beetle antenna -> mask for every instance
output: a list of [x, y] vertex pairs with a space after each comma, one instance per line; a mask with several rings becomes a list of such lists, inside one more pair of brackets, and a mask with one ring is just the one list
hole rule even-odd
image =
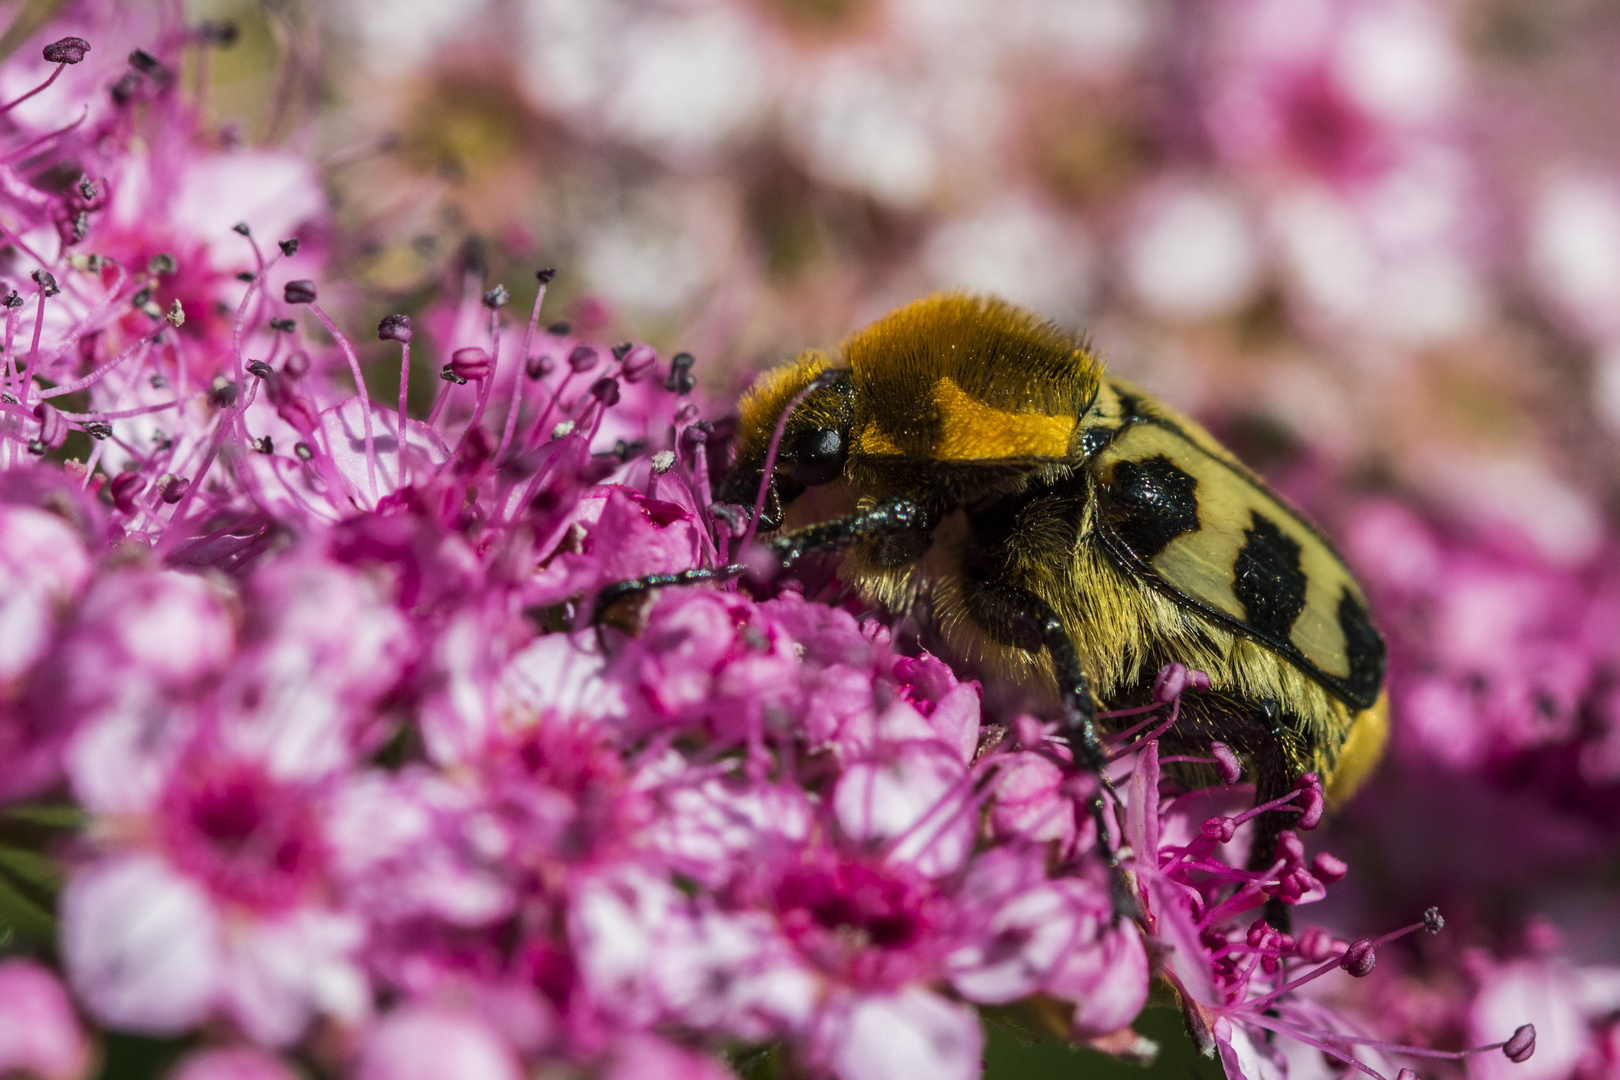
[[748, 548], [754, 537], [770, 487], [775, 463], [786, 426], [791, 416], [807, 397], [816, 391], [832, 384], [838, 377], [838, 372], [829, 370], [822, 373], [809, 383], [790, 400], [779, 417], [767, 450], [761, 478], [751, 519], [738, 550], [739, 556]]

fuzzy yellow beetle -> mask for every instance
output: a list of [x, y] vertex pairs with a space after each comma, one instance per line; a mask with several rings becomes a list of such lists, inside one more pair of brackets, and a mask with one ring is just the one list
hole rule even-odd
[[[1331, 801], [1347, 796], [1377, 760], [1386, 736], [1385, 652], [1362, 591], [1328, 541], [1200, 426], [1111, 374], [1082, 340], [1006, 302], [962, 295], [938, 295], [900, 309], [846, 341], [837, 359], [814, 351], [762, 377], [741, 403], [735, 462], [721, 498], [750, 505], [760, 487], [773, 434], [783, 424], [760, 525], [786, 563], [807, 552], [844, 550], [839, 576], [865, 598], [927, 621], [952, 660], [970, 663], [990, 678], [1017, 681], [1063, 709], [1079, 760], [1101, 767], [1095, 718], [1099, 701], [1115, 708], [1150, 703], [1155, 673], [1174, 660], [1209, 674], [1209, 688], [1184, 695], [1180, 719], [1163, 737], [1168, 748], [1205, 749], [1217, 739], [1236, 749], [1262, 800], [1282, 794], [1307, 770], [1321, 774]], [[1269, 864], [1280, 818], [1258, 838], [1251, 860]]]

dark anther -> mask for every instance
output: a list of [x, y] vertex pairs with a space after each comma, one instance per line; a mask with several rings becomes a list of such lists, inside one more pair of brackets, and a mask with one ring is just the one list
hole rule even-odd
[[296, 327], [295, 321], [289, 318], [273, 317], [269, 320], [269, 326], [273, 331], [284, 332], [292, 332]]
[[148, 264], [148, 271], [153, 274], [163, 276], [174, 274], [178, 268], [178, 263], [173, 255], [165, 253], [157, 253], [150, 258]]
[[195, 40], [202, 44], [210, 45], [221, 48], [228, 48], [234, 45], [239, 37], [239, 29], [236, 23], [206, 20], [198, 23], [192, 29]]
[[1513, 1063], [1521, 1063], [1529, 1059], [1533, 1054], [1536, 1042], [1536, 1032], [1533, 1024], [1525, 1024], [1515, 1030], [1512, 1036], [1503, 1046], [1503, 1052]]
[[112, 433], [112, 428], [110, 423], [103, 421], [88, 421], [81, 424], [84, 432], [98, 441], [108, 438]]
[[144, 308], [151, 300], [151, 289], [141, 289], [134, 294], [131, 298], [131, 306], [137, 308]]
[[31, 273], [32, 280], [39, 286], [44, 296], [49, 297], [56, 295], [60, 292], [57, 282], [53, 275], [42, 269], [37, 269]]
[[128, 104], [134, 97], [142, 82], [142, 78], [139, 74], [132, 72], [127, 72], [108, 90], [116, 104], [123, 105]]
[[97, 199], [100, 193], [91, 178], [87, 175], [81, 177], [77, 185], [77, 189], [82, 199], [87, 202], [91, 202]]
[[306, 304], [315, 302], [317, 298], [317, 290], [314, 282], [307, 279], [298, 279], [287, 283], [284, 289], [284, 300], [290, 304]]
[[713, 432], [713, 425], [707, 421], [698, 421], [691, 424], [682, 431], [680, 440], [683, 449], [690, 453], [694, 451], [698, 446], [706, 444]]
[[299, 241], [297, 237], [294, 237], [278, 241], [278, 247], [284, 256], [290, 258], [297, 254], [299, 247]]
[[547, 329], [547, 333], [553, 336], [565, 336], [569, 334], [572, 328], [570, 323], [566, 321], [557, 321], [548, 325]]
[[78, 211], [70, 222], [74, 243], [82, 241], [88, 233], [90, 222], [88, 212], [84, 211]]
[[166, 378], [159, 374], [153, 374], [149, 380], [149, 384], [155, 389], [161, 389], [167, 386], [168, 382]]
[[36, 438], [29, 441], [27, 445], [28, 452], [34, 455], [39, 456], [44, 455], [47, 449], [46, 444], [42, 441]]
[[153, 74], [162, 69], [162, 63], [154, 56], [143, 49], [137, 48], [129, 54], [128, 61], [131, 67], [145, 74]]
[[24, 303], [23, 299], [17, 291], [13, 290], [6, 295], [3, 301], [4, 307], [13, 309], [22, 307]]
[[510, 301], [511, 295], [509, 290], [502, 284], [498, 284], [483, 293], [482, 302], [485, 307], [494, 310], [506, 305]]
[[239, 222], [232, 226], [233, 231], [245, 237], [250, 235], [250, 227], [244, 222]]
[[665, 384], [667, 390], [683, 395], [691, 392], [696, 387], [696, 380], [691, 374], [691, 369], [696, 362], [691, 353], [681, 352], [674, 355], [671, 360], [671, 372]]
[[253, 446], [256, 451], [263, 454], [269, 455], [274, 453], [274, 446], [270, 435], [267, 434], [259, 439], [253, 441]]
[[1431, 906], [1424, 911], [1423, 916], [1424, 929], [1431, 934], [1437, 934], [1445, 927], [1445, 921], [1438, 908]]
[[1362, 938], [1352, 943], [1341, 958], [1339, 966], [1353, 977], [1359, 978], [1364, 977], [1372, 971], [1376, 963], [1376, 955], [1371, 939]]
[[237, 280], [247, 283], [254, 281], [257, 275], [255, 273], [247, 271], [242, 271], [235, 275]]
[[49, 63], [76, 64], [82, 61], [91, 47], [90, 43], [81, 37], [66, 36], [45, 46], [43, 50], [43, 58]]
[[536, 271], [535, 278], [542, 284], [548, 284], [555, 276], [556, 272], [554, 268], [544, 268]]
[[380, 340], [392, 340], [407, 344], [412, 340], [413, 332], [410, 318], [403, 314], [391, 314], [383, 318], [378, 325], [378, 336]]
[[458, 385], [464, 385], [468, 380], [454, 371], [452, 364], [446, 364], [441, 370], [440, 376], [443, 380], [454, 383]]
[[215, 377], [210, 387], [209, 398], [210, 403], [221, 408], [234, 406], [237, 400], [239, 391], [238, 385], [221, 375]]
[[261, 379], [268, 379], [272, 377], [274, 373], [272, 368], [268, 364], [261, 360], [252, 360], [246, 366], [248, 371], [255, 376]]
[[532, 380], [539, 380], [552, 372], [555, 368], [555, 361], [549, 354], [530, 357], [525, 363], [525, 374]]
[[591, 388], [591, 393], [606, 407], [610, 407], [618, 403], [620, 396], [619, 385], [616, 379], [609, 377], [603, 377], [595, 382]]
[[492, 371], [492, 361], [487, 351], [480, 347], [473, 346], [456, 350], [452, 354], [450, 362], [445, 368], [454, 373], [462, 384], [468, 380], [486, 378]]
[[588, 345], [581, 344], [576, 346], [570, 353], [568, 362], [572, 370], [577, 373], [585, 372], [595, 367], [598, 362], [598, 355], [595, 349]]
[[191, 485], [191, 480], [167, 474], [159, 479], [159, 487], [162, 500], [166, 503], [171, 505], [177, 503], [185, 496]]
[[8, 392], [0, 392], [0, 403], [15, 405], [19, 404], [19, 400], [12, 394]]
[[294, 454], [301, 460], [306, 462], [312, 460], [314, 456], [314, 452], [307, 443], [301, 441], [294, 444]]
[[615, 361], [622, 362], [632, 347], [632, 342], [622, 342], [612, 346], [611, 351]]

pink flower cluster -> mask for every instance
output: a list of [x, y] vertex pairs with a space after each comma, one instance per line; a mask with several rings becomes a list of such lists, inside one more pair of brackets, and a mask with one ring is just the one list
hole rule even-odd
[[[1153, 714], [1116, 738], [1123, 816], [1108, 846], [1122, 854], [1141, 919], [1128, 918], [1084, 807], [1096, 781], [1073, 769], [1051, 723], [985, 714], [978, 689], [932, 657], [902, 652], [882, 619], [761, 583], [656, 592], [632, 635], [591, 624], [594, 598], [608, 583], [729, 563], [731, 520], [709, 495], [725, 463], [725, 434], [700, 418], [688, 356], [662, 360], [646, 345], [600, 346], [538, 327], [547, 270], [522, 333], [506, 319], [507, 289], [472, 280], [459, 303], [430, 313], [446, 361], [426, 420], [405, 409], [415, 330], [404, 315], [384, 318], [377, 335], [401, 346], [399, 406], [371, 401], [358, 351], [319, 302], [320, 254], [287, 233], [319, 210], [305, 188], [251, 222], [254, 198], [301, 167], [210, 141], [173, 87], [182, 51], [208, 42], [178, 29], [97, 74], [95, 119], [37, 134], [14, 112], [0, 152], [0, 201], [20, 219], [7, 320], [0, 467], [0, 804], [28, 811], [69, 799], [85, 823], [53, 851], [67, 872], [54, 913], [62, 981], [32, 958], [0, 961], [0, 1071], [76, 1080], [93, 1057], [81, 1026], [202, 1040], [176, 1073], [185, 1080], [292, 1076], [293, 1059], [364, 1080], [511, 1080], [552, 1065], [613, 1079], [727, 1076], [723, 1061], [772, 1052], [804, 1074], [852, 1079], [977, 1076], [984, 1046], [978, 1006], [1031, 1010], [1062, 1038], [1140, 1053], [1130, 1028], [1157, 973], [1178, 987], [1194, 1030], [1237, 1076], [1275, 1076], [1277, 1049], [1250, 1033], [1278, 1032], [1375, 1075], [1389, 1046], [1294, 991], [1335, 966], [1365, 976], [1378, 943], [1279, 933], [1253, 918], [1261, 904], [1315, 902], [1347, 867], [1287, 834], [1273, 868], [1240, 870], [1249, 788], [1179, 793], [1160, 781], [1156, 737], [1194, 675], [1172, 665]], [[1312, 776], [1282, 800], [1308, 830], [1322, 817], [1322, 789]], [[1529, 1030], [1486, 1035], [1515, 1062], [1534, 1048]], [[62, 65], [102, 54], [78, 38], [45, 47]], [[305, 308], [336, 345], [322, 346], [295, 321]]]

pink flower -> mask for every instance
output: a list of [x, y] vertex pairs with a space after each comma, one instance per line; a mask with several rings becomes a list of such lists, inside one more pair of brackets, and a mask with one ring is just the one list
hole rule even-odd
[[87, 1074], [91, 1061], [90, 1047], [69, 999], [54, 974], [35, 962], [19, 959], [0, 960], [0, 1072], [28, 1074], [46, 1080], [77, 1080]]
[[432, 1080], [449, 1075], [470, 1080], [519, 1080], [523, 1074], [517, 1057], [481, 1019], [458, 1011], [416, 1007], [398, 1011], [377, 1022], [368, 1032], [361, 1047], [356, 1075], [363, 1080]]

